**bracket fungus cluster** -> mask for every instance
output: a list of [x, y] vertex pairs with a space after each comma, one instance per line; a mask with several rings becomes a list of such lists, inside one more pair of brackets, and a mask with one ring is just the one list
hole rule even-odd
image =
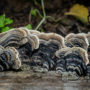
[[56, 65], [56, 61], [55, 52], [60, 49], [65, 47], [64, 42], [64, 38], [61, 36], [57, 34], [53, 33], [40, 33], [37, 35], [39, 39], [39, 48], [35, 51], [33, 52], [32, 56], [32, 60], [38, 67], [38, 65], [42, 67], [43, 69], [47, 71], [53, 69], [54, 69], [55, 65]]
[[68, 47], [80, 47], [86, 50], [88, 50], [89, 43], [87, 37], [86, 39], [86, 34], [82, 33], [78, 34], [70, 33], [72, 34], [68, 34], [65, 38], [65, 45]]
[[16, 70], [20, 68], [21, 66], [21, 60], [20, 60], [18, 51], [13, 47], [8, 47], [4, 48], [3, 46], [0, 46], [0, 71], [10, 70], [11, 69]]
[[[1, 46], [5, 49], [3, 49], [0, 47], [0, 53], [1, 51], [0, 56], [0, 61], [1, 59], [0, 63], [1, 65], [3, 61], [4, 63], [4, 61], [8, 63], [9, 60], [10, 62], [14, 64], [13, 65], [12, 67], [16, 67], [14, 65], [15, 63], [17, 67], [14, 69], [19, 69], [21, 66], [21, 64], [19, 65], [18, 61], [19, 60], [20, 64], [23, 57], [24, 58], [29, 57], [31, 56], [31, 52], [35, 49], [37, 49], [39, 46], [39, 40], [37, 36], [30, 34], [30, 32], [25, 28], [15, 28], [7, 32], [1, 33], [0, 38], [0, 46]], [[4, 70], [8, 70], [13, 68], [8, 68], [10, 69], [5, 69]], [[14, 63], [13, 62], [13, 58], [15, 62]], [[17, 52], [16, 54], [13, 52]], [[14, 58], [18, 58], [18, 59], [18, 60], [16, 59]], [[1, 52], [3, 51], [6, 53]], [[3, 69], [2, 68], [1, 72], [3, 70]], [[9, 66], [11, 66], [10, 64]], [[10, 49], [7, 49], [8, 48]], [[4, 51], [5, 50], [7, 51]]]
[[68, 72], [66, 73], [75, 74], [77, 76], [82, 76], [87, 74], [87, 66], [86, 66], [89, 62], [87, 54], [87, 52], [83, 49], [79, 47], [77, 47], [67, 48], [69, 47], [62, 49], [56, 52], [56, 56], [60, 59], [57, 60], [57, 64], [56, 69], [58, 72], [63, 73], [61, 74]]
[[26, 59], [26, 58], [30, 59], [30, 64], [33, 68], [33, 70], [38, 71], [48, 71], [53, 70], [63, 75], [63, 74], [68, 73], [72, 75], [81, 76], [85, 76], [89, 73], [90, 74], [89, 62], [88, 55], [88, 50], [90, 42], [90, 33], [86, 34], [80, 33], [82, 34], [76, 34], [72, 33], [66, 36], [65, 38], [58, 34], [54, 33], [45, 33], [34, 30], [29, 30], [23, 27], [19, 28], [15, 28], [6, 32], [0, 34], [0, 71], [3, 71], [13, 69], [11, 70], [15, 69], [16, 70], [20, 68], [23, 63], [22, 64], [22, 59]]

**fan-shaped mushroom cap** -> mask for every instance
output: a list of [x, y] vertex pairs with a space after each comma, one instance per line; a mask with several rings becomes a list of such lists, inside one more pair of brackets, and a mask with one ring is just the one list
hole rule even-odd
[[13, 69], [17, 70], [18, 69], [21, 67], [21, 60], [20, 60], [18, 51], [13, 47], [9, 47], [5, 48], [2, 46], [0, 46], [0, 71], [6, 70]]
[[68, 52], [66, 51], [68, 51], [72, 48], [67, 47], [66, 48], [58, 49], [60, 50], [56, 51], [55, 55], [57, 56], [55, 57], [61, 58], [59, 57], [64, 57], [66, 55], [64, 54]]
[[40, 44], [38, 49], [34, 52], [33, 51], [32, 58], [32, 62], [33, 60], [36, 65], [37, 65], [37, 62], [40, 63], [38, 65], [42, 65], [40, 66], [48, 69], [47, 70], [54, 68], [56, 60], [55, 53], [56, 51], [64, 47], [65, 46], [64, 42], [64, 38], [61, 36], [57, 34], [53, 33], [38, 33], [37, 35], [39, 39]]
[[45, 33], [34, 30], [30, 30], [30, 33], [37, 36], [39, 39], [40, 43], [56, 43], [59, 47], [60, 48], [66, 47], [65, 46], [64, 39], [61, 35], [54, 33]]
[[[32, 50], [37, 49], [39, 46], [39, 40], [37, 36], [38, 35], [36, 35], [32, 32], [36, 32], [34, 30], [30, 30], [30, 32], [27, 28], [23, 27], [18, 28], [21, 30], [24, 30], [27, 34], [28, 42], [31, 43], [32, 47]], [[38, 32], [38, 31], [37, 30], [37, 32]]]
[[31, 35], [30, 37], [34, 42], [34, 44], [32, 44], [32, 49], [35, 50], [33, 49], [38, 49], [39, 47], [39, 38], [35, 35]]
[[9, 52], [10, 50], [11, 54], [11, 58], [9, 57], [8, 56], [8, 60], [12, 59], [11, 60], [13, 64], [12, 67], [12, 69], [16, 69], [16, 70], [20, 68], [21, 66], [21, 60], [20, 60], [18, 51], [13, 47], [8, 47], [4, 50]]
[[2, 36], [0, 40], [0, 45], [2, 45], [6, 47], [7, 46], [12, 44], [16, 45], [15, 44], [17, 45], [14, 47], [19, 47], [19, 46], [28, 42], [31, 44], [32, 48], [32, 50], [37, 49], [39, 46], [39, 40], [37, 36], [32, 34], [31, 35], [29, 31], [28, 30], [28, 29], [22, 27], [20, 28], [14, 28], [9, 31], [5, 32], [7, 33], [0, 35]]
[[61, 56], [61, 54], [63, 54], [63, 58], [64, 57], [71, 53], [76, 52], [78, 53], [76, 54], [78, 54], [82, 57], [86, 64], [86, 66], [89, 62], [88, 55], [86, 51], [86, 50], [83, 49], [79, 47], [74, 47], [70, 48], [66, 47], [68, 48], [63, 48], [59, 50], [56, 52], [56, 55], [59, 59]]
[[89, 42], [90, 45], [90, 31], [89, 33], [88, 31], [87, 38]]
[[61, 36], [55, 33], [41, 33], [37, 35], [39, 37], [40, 41], [40, 43], [54, 43], [58, 45], [60, 47], [58, 48], [62, 48], [65, 47], [64, 40], [65, 39]]
[[82, 56], [84, 61], [85, 61], [86, 65], [90, 62], [89, 61], [87, 51], [79, 47], [74, 47], [70, 49], [73, 51], [71, 52], [76, 51], [80, 54], [78, 55], [81, 55]]
[[30, 30], [29, 32], [32, 34], [36, 35], [40, 34], [40, 32], [36, 30]]
[[66, 46], [70, 45], [70, 47], [75, 47], [73, 46], [80, 47], [81, 47], [86, 50], [88, 49], [89, 44], [85, 34], [84, 33], [78, 34], [71, 33], [69, 34], [65, 37], [65, 42]]

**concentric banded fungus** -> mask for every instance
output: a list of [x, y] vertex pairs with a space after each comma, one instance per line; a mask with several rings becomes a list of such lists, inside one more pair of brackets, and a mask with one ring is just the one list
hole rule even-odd
[[79, 47], [75, 47], [71, 48], [65, 48], [60, 50], [56, 52], [56, 56], [60, 59], [58, 61], [57, 59], [57, 64], [56, 68], [57, 72], [61, 72], [63, 75], [64, 72], [68, 72], [79, 76], [86, 75], [87, 73], [87, 64], [89, 63], [88, 56], [87, 52], [83, 49]]
[[36, 35], [39, 37], [40, 44], [39, 46], [39, 50], [38, 48], [35, 52], [34, 51], [32, 57], [32, 61], [34, 61], [35, 65], [38, 65], [43, 67], [44, 69], [49, 70], [53, 68], [54, 68], [56, 60], [55, 57], [55, 52], [60, 49], [64, 47], [65, 47], [64, 40], [65, 39], [61, 36], [57, 34], [53, 33], [41, 33]]
[[81, 33], [82, 34], [74, 34], [72, 33], [68, 35], [65, 37], [65, 45], [68, 47], [75, 47], [73, 46], [78, 47], [80, 47], [86, 50], [88, 50], [88, 48], [89, 44], [85, 34]]
[[65, 55], [67, 52], [68, 51], [71, 49], [68, 47], [65, 48], [63, 48], [57, 51], [56, 51], [55, 55], [57, 55], [55, 56], [59, 58], [58, 59], [56, 63], [56, 70], [59, 74], [59, 71], [62, 75], [65, 71], [66, 73], [66, 64]]
[[90, 53], [90, 31], [87, 35], [87, 38], [89, 42], [89, 49], [88, 49]]
[[21, 66], [21, 61], [20, 61], [18, 52], [15, 48], [11, 47], [5, 48], [1, 46], [0, 47], [0, 71], [3, 71], [12, 69], [16, 70], [20, 68]]
[[2, 33], [0, 41], [0, 45], [4, 46], [5, 47], [12, 46], [10, 47], [15, 47], [17, 49], [19, 49], [17, 50], [21, 53], [19, 54], [25, 55], [23, 54], [28, 54], [28, 56], [31, 52], [32, 51], [35, 49], [37, 49], [39, 46], [39, 41], [37, 36], [35, 35], [31, 35], [29, 31], [25, 28], [15, 28], [9, 31], [4, 34], [5, 33]]
[[[22, 42], [24, 36], [25, 38], [27, 35], [25, 31], [17, 29], [13, 29], [13, 30], [8, 31], [8, 33], [7, 33], [2, 37], [1, 37], [0, 41], [0, 45], [4, 46], [5, 47], [9, 46], [13, 46], [17, 48], [18, 47], [22, 44], [23, 44], [23, 40]], [[25, 43], [27, 42], [26, 40]]]
[[[88, 32], [87, 37], [87, 38], [89, 42], [89, 46], [88, 50], [89, 62], [90, 60], [90, 32]], [[88, 75], [90, 76], [90, 61], [87, 67], [88, 71]]]
[[90, 32], [88, 32], [87, 39], [88, 37], [89, 45], [90, 43]]
[[38, 31], [34, 30], [30, 30], [30, 33], [34, 35], [39, 35], [41, 33]]

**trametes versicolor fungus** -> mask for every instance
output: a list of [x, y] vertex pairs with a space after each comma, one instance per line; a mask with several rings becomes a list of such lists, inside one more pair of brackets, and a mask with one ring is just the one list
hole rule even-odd
[[56, 52], [56, 56], [60, 59], [57, 60], [56, 69], [56, 70], [59, 74], [60, 71], [61, 74], [68, 73], [72, 75], [81, 76], [85, 76], [87, 73], [87, 64], [89, 63], [88, 56], [87, 52], [83, 49], [79, 47], [71, 47], [73, 48], [66, 47], [68, 48], [63, 48], [60, 50]]
[[90, 45], [90, 31], [89, 33], [88, 31], [87, 38], [89, 42]]
[[[1, 38], [0, 41], [0, 45], [5, 46], [3, 47], [12, 46], [16, 48], [19, 48], [20, 46], [25, 44], [28, 43], [32, 46], [32, 50], [35, 49], [37, 49], [39, 46], [39, 41], [36, 35], [29, 34], [31, 33], [25, 28], [13, 28], [15, 29], [11, 29], [10, 32], [9, 30], [7, 34], [7, 31], [5, 35], [5, 32], [3, 33], [2, 34], [0, 38]], [[4, 35], [3, 36], [3, 34], [4, 34]]]
[[1, 46], [0, 47], [0, 71], [3, 71], [12, 69], [16, 70], [20, 68], [21, 66], [21, 60], [20, 60], [18, 51], [13, 47], [9, 47], [5, 48]]
[[89, 42], [89, 47], [88, 51], [90, 52], [90, 33], [89, 31], [87, 35], [86, 35]]
[[[7, 55], [5, 54], [9, 55], [13, 55], [14, 56], [13, 54], [14, 52], [13, 48], [15, 48], [19, 54], [19, 57], [17, 58], [21, 58], [25, 55], [29, 57], [34, 49], [37, 49], [39, 46], [39, 40], [37, 36], [35, 35], [30, 34], [30, 33], [27, 29], [21, 28], [15, 28], [7, 32], [1, 33], [0, 38], [0, 45], [4, 47], [6, 49], [8, 47], [14, 47], [10, 49], [11, 51], [4, 54]], [[15, 58], [13, 57], [9, 59], [7, 57], [7, 60], [4, 56], [3, 58], [3, 61], [6, 60], [5, 62], [9, 63], [8, 62], [8, 60], [11, 60], [11, 62], [13, 62], [12, 59]], [[18, 63], [15, 64], [18, 66]], [[15, 55], [16, 58], [17, 55]], [[13, 67], [15, 67], [14, 64]], [[16, 61], [17, 63], [17, 60]]]
[[32, 33], [38, 36], [40, 45], [39, 44], [39, 48], [35, 51], [33, 52], [32, 56], [32, 60], [36, 66], [42, 66], [40, 67], [44, 68], [42, 69], [47, 71], [54, 68], [56, 62], [55, 53], [55, 52], [60, 49], [65, 47], [64, 40], [65, 39], [61, 36], [57, 34], [53, 33], [42, 33], [31, 31]]
[[[87, 64], [89, 63], [87, 51], [89, 45], [88, 40], [90, 43], [89, 39], [90, 35], [88, 32], [88, 35], [82, 34], [74, 34], [72, 33], [66, 36], [65, 39], [62, 36], [55, 33], [42, 33], [38, 31], [34, 30], [30, 30], [30, 31], [26, 28], [23, 27], [19, 28], [15, 28], [11, 30], [0, 34], [0, 46], [0, 71], [12, 69], [19, 69], [21, 66], [21, 62], [22, 58], [29, 57], [30, 59], [30, 63], [32, 63], [36, 70], [37, 71], [41, 71], [56, 70], [56, 71], [61, 73], [62, 74], [67, 73], [72, 74], [78, 76], [84, 76], [86, 75], [88, 71], [87, 68]], [[39, 65], [39, 69], [38, 67]]]
[[[88, 55], [89, 53], [89, 62], [90, 60], [90, 33], [89, 31], [87, 35], [86, 35], [89, 42]], [[89, 76], [90, 76], [90, 61], [89, 64], [88, 63], [87, 68]]]
[[80, 47], [86, 50], [87, 52], [89, 44], [89, 43], [87, 38], [85, 34], [84, 33], [78, 34], [71, 33], [69, 34], [65, 37], [65, 45], [68, 47]]

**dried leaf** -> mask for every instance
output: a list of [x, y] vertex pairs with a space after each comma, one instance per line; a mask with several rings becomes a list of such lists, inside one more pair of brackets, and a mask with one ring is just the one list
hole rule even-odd
[[75, 4], [70, 10], [70, 11], [65, 13], [65, 15], [70, 15], [74, 16], [78, 19], [83, 23], [87, 23], [88, 21], [87, 16], [88, 18], [89, 13], [88, 8], [85, 7], [85, 6], [77, 4]]

